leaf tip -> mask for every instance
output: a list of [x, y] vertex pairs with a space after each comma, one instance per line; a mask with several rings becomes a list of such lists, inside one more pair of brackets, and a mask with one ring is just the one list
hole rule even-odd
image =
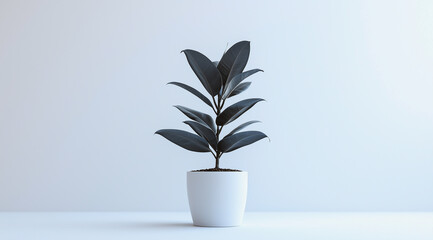
[[267, 138], [270, 143], [271, 141], [270, 137], [263, 133], [262, 133], [264, 136], [264, 138]]
[[189, 52], [194, 51], [190, 49], [185, 49], [180, 52], [181, 53], [185, 53], [185, 55]]

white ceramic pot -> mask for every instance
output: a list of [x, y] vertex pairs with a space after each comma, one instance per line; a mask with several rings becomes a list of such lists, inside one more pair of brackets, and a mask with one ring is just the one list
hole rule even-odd
[[238, 226], [242, 223], [246, 202], [247, 194], [248, 176], [248, 172], [187, 172], [187, 189], [190, 209], [194, 225], [198, 226], [213, 227], [227, 227]]

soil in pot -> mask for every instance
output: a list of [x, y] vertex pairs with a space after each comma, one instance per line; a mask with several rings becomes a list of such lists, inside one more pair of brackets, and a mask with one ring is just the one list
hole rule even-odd
[[235, 169], [219, 168], [209, 168], [207, 169], [194, 170], [191, 172], [241, 172], [243, 171]]

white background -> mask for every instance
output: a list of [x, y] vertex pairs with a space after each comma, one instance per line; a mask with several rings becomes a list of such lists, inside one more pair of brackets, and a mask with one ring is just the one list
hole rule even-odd
[[266, 71], [250, 77], [253, 83], [248, 91], [236, 97], [232, 101], [253, 97], [263, 97], [268, 101], [258, 104], [236, 122], [228, 125], [228, 130], [248, 120], [259, 120], [263, 122], [249, 127], [269, 134], [271, 142], [265, 140], [223, 156], [221, 166], [249, 171], [249, 197], [246, 210], [253, 211], [433, 211], [433, 1], [128, 1], [4, 1], [0, 3], [0, 211], [111, 211], [183, 211], [188, 209], [185, 187], [186, 171], [213, 166], [211, 155], [185, 151], [153, 133], [160, 128], [189, 128], [180, 122], [186, 118], [172, 106], [179, 104], [211, 113], [205, 104], [182, 89], [165, 84], [171, 81], [181, 81], [203, 90], [180, 51], [187, 48], [195, 49], [218, 61], [228, 44], [243, 40], [251, 40], [251, 54], [247, 69], [259, 67]]

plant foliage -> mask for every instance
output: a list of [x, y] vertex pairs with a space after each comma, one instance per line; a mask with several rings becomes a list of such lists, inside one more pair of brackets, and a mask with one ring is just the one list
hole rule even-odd
[[257, 131], [249, 131], [239, 132], [244, 128], [259, 121], [249, 121], [236, 127], [223, 138], [221, 136], [222, 129], [228, 124], [235, 120], [259, 102], [265, 99], [257, 98], [246, 99], [235, 103], [224, 109], [224, 105], [226, 100], [231, 97], [239, 94], [246, 90], [250, 87], [251, 82], [241, 82], [245, 79], [258, 72], [264, 72], [259, 69], [255, 69], [244, 71], [248, 61], [250, 52], [250, 41], [242, 41], [235, 44], [228, 50], [223, 55], [220, 61], [211, 61], [204, 55], [197, 51], [188, 49], [183, 51], [191, 68], [211, 97], [210, 99], [197, 90], [185, 84], [178, 82], [169, 82], [168, 84], [174, 85], [183, 88], [199, 98], [212, 109], [215, 114], [215, 120], [210, 115], [185, 107], [177, 105], [175, 107], [192, 120], [184, 121], [196, 134], [181, 130], [171, 129], [163, 129], [155, 132], [179, 146], [191, 151], [200, 152], [211, 152], [215, 158], [215, 168], [219, 170], [219, 160], [223, 153], [227, 153], [250, 144], [267, 137], [264, 133]]

